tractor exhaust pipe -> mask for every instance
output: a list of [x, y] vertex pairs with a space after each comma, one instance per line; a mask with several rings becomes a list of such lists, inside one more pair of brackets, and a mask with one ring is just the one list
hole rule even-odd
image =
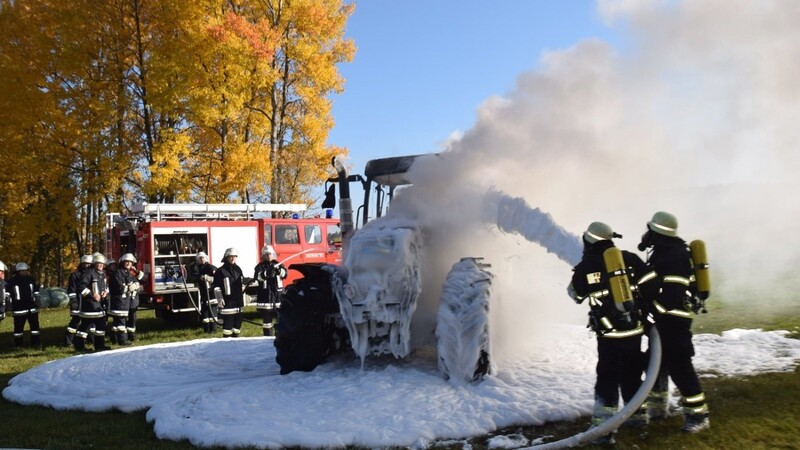
[[349, 242], [354, 232], [354, 227], [352, 205], [350, 194], [348, 175], [347, 169], [344, 164], [344, 159], [341, 155], [337, 155], [332, 160], [332, 164], [338, 174], [338, 178], [340, 189], [340, 195], [339, 212], [341, 225], [342, 241], [342, 254], [343, 260], [345, 259], [349, 248]]

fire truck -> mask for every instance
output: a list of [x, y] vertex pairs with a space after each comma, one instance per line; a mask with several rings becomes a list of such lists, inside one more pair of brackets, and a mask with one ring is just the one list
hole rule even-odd
[[[338, 219], [327, 217], [299, 218], [299, 214], [307, 208], [302, 204], [153, 204], [144, 202], [134, 205], [126, 216], [115, 213], [108, 214], [106, 224], [106, 255], [117, 261], [124, 253], [133, 253], [137, 260], [137, 268], [145, 274], [140, 295], [141, 307], [155, 309], [157, 317], [173, 320], [186, 313], [199, 315], [199, 287], [186, 279], [196, 261], [196, 254], [201, 251], [209, 254], [210, 263], [220, 267], [226, 249], [232, 247], [238, 250], [237, 262], [246, 277], [252, 277], [254, 268], [259, 262], [261, 250], [267, 245], [271, 245], [277, 253], [277, 260], [287, 266], [297, 263], [319, 263], [342, 264], [341, 233]], [[271, 212], [292, 212], [292, 218], [270, 218]], [[255, 289], [249, 288], [245, 293], [246, 305], [254, 301]], [[286, 285], [301, 277], [299, 272], [290, 269]]]

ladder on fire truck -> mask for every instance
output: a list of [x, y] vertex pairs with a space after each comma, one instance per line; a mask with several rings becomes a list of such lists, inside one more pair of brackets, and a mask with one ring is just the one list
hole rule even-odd
[[167, 220], [251, 220], [258, 214], [277, 212], [301, 212], [307, 210], [307, 204], [255, 204], [251, 203], [233, 204], [224, 204], [220, 203], [204, 204], [156, 203], [140, 202], [133, 205], [130, 212], [145, 222]]

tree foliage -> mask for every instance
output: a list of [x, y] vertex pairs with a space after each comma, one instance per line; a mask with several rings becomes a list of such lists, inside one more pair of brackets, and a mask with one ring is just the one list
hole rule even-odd
[[60, 282], [79, 255], [103, 250], [105, 213], [123, 210], [133, 202], [226, 202], [230, 201], [311, 202], [309, 190], [325, 179], [331, 157], [346, 150], [325, 144], [332, 125], [330, 94], [341, 93], [344, 85], [336, 64], [352, 60], [356, 47], [343, 33], [354, 6], [333, 0], [0, 0], [0, 131], [4, 168], [0, 173], [0, 260], [29, 262], [45, 283]]

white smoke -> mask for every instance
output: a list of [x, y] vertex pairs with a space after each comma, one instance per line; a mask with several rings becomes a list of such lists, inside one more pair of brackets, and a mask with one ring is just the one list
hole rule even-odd
[[482, 256], [494, 269], [499, 300], [492, 306], [496, 353], [533, 337], [528, 333], [554, 321], [583, 321], [585, 310], [572, 304], [564, 292], [571, 276], [570, 267], [532, 242], [481, 223], [480, 202], [490, 188], [521, 199], [549, 214], [557, 224], [577, 235], [593, 220], [605, 221], [626, 238], [616, 241], [623, 249], [634, 250], [654, 211], [669, 210], [679, 218], [679, 232], [685, 240], [704, 239], [707, 243], [716, 298], [735, 299], [735, 288], [746, 281], [739, 274], [757, 271], [763, 284], [779, 277], [798, 260], [796, 225], [800, 203], [792, 197], [799, 191], [796, 179], [800, 138], [800, 92], [795, 85], [800, 73], [800, 3], [792, 0], [737, 2], [719, 0], [663, 1], [598, 1], [598, 13], [624, 36], [622, 49], [596, 39], [579, 42], [567, 50], [543, 53], [539, 70], [520, 75], [513, 90], [501, 98], [490, 98], [478, 109], [476, 124], [437, 157], [426, 158], [415, 165], [410, 176], [416, 185], [400, 193], [392, 209], [416, 217], [428, 232], [426, 240], [432, 250], [424, 263], [429, 274], [423, 295], [436, 299], [436, 287], [452, 263], [462, 256]]

